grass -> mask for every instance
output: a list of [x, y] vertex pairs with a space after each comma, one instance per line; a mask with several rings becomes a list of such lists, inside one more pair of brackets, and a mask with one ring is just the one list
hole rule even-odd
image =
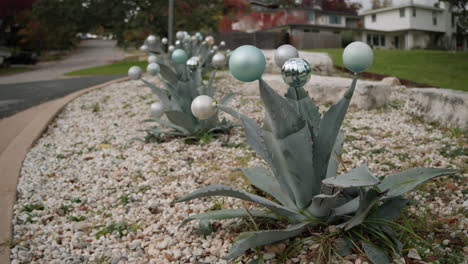
[[32, 70], [31, 68], [25, 67], [8, 67], [6, 68], [0, 68], [0, 76], [8, 75], [13, 74], [24, 72]]
[[[436, 87], [446, 88], [456, 90], [468, 91], [468, 74], [466, 74], [468, 67], [468, 52], [462, 52], [435, 51], [429, 50], [374, 50], [374, 64], [367, 71], [369, 72], [393, 76], [403, 79], [426, 84]], [[343, 67], [342, 56], [343, 49], [315, 49], [307, 51], [321, 52], [325, 52], [330, 55], [335, 65]]]
[[136, 58], [133, 57], [126, 59], [106, 65], [82, 69], [66, 73], [65, 76], [78, 76], [89, 75], [122, 74], [127, 74], [129, 68], [135, 65], [141, 67], [142, 69], [146, 69], [147, 63], [146, 61], [138, 61]]

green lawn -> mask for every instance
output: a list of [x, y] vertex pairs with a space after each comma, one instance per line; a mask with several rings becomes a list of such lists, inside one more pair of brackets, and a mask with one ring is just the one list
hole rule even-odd
[[[393, 76], [404, 79], [427, 84], [437, 87], [468, 91], [468, 53], [440, 51], [418, 50], [374, 50], [374, 64], [367, 71], [369, 72]], [[343, 49], [315, 49], [311, 51], [327, 52], [331, 57], [335, 65], [342, 66], [342, 53]]]
[[127, 74], [130, 67], [136, 65], [140, 67], [145, 70], [147, 66], [147, 61], [138, 61], [133, 59], [131, 60], [125, 60], [106, 65], [88, 68], [82, 69], [75, 71], [66, 73], [65, 76], [73, 76], [92, 75], [115, 74]]
[[0, 76], [13, 74], [18, 73], [19, 73], [31, 70], [31, 68], [25, 67], [9, 67], [7, 68], [0, 68]]

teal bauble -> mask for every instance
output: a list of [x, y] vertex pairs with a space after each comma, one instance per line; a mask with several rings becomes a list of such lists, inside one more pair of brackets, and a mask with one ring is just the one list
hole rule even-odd
[[234, 50], [230, 56], [229, 63], [229, 68], [232, 75], [237, 79], [244, 82], [251, 82], [260, 79], [262, 75], [265, 70], [266, 64], [266, 60], [264, 55], [257, 47], [250, 45], [244, 45]]
[[186, 52], [182, 49], [178, 49], [174, 50], [171, 56], [172, 61], [176, 64], [185, 64], [187, 62], [188, 58]]
[[363, 42], [356, 41], [350, 44], [344, 49], [342, 57], [344, 66], [351, 71], [355, 73], [363, 72], [372, 65], [373, 61], [373, 52], [369, 45]]

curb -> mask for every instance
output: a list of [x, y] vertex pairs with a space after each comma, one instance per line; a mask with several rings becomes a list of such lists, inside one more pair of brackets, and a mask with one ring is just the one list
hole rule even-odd
[[[94, 86], [86, 88], [63, 97], [28, 109], [0, 121], [0, 126], [2, 129], [2, 136], [8, 130], [11, 139], [0, 154], [0, 167], [2, 172], [0, 176], [1, 183], [0, 190], [0, 263], [5, 264], [10, 264], [10, 250], [7, 245], [1, 245], [12, 238], [13, 230], [12, 220], [13, 216], [13, 207], [16, 201], [16, 191], [18, 180], [20, 176], [22, 164], [28, 151], [42, 135], [49, 125], [68, 103], [76, 98], [89, 92], [112, 84], [122, 82], [128, 80], [128, 76], [118, 79]], [[15, 126], [23, 125], [21, 129], [14, 128]]]

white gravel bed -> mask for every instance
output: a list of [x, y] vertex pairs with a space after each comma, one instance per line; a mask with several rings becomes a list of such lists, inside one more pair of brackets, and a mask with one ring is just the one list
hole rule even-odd
[[[144, 137], [143, 129], [151, 127], [152, 123], [142, 123], [148, 116], [149, 105], [157, 98], [137, 80], [112, 85], [89, 93], [69, 103], [29, 153], [24, 162], [18, 187], [18, 199], [14, 209], [14, 245], [11, 251], [12, 263], [228, 263], [223, 259], [238, 232], [237, 220], [221, 221], [219, 230], [206, 238], [196, 233], [198, 223], [194, 221], [180, 229], [181, 221], [190, 214], [207, 211], [214, 206], [226, 208], [243, 208], [243, 203], [236, 199], [226, 198], [201, 199], [175, 204], [174, 200], [198, 188], [211, 184], [227, 184], [245, 188], [245, 180], [235, 168], [263, 164], [244, 143], [243, 130], [235, 127], [230, 136], [224, 135], [204, 145], [187, 145], [180, 138], [157, 144], [146, 144], [131, 139]], [[428, 214], [457, 219], [443, 226], [457, 237], [467, 235], [468, 220], [464, 216], [468, 206], [466, 172], [468, 160], [467, 155], [455, 155], [457, 150], [468, 148], [467, 138], [452, 131], [422, 123], [403, 112], [402, 107], [405, 97], [395, 93], [393, 105], [381, 110], [349, 112], [344, 127], [346, 137], [344, 161], [348, 169], [362, 163], [368, 163], [370, 170], [379, 177], [407, 168], [420, 166], [464, 169], [465, 174], [452, 179], [442, 178], [425, 185], [414, 196], [420, 203], [409, 210], [423, 217]], [[263, 117], [262, 106], [258, 96], [237, 96], [230, 105], [260, 122]], [[218, 80], [219, 98], [231, 89], [232, 79], [225, 77]], [[310, 263], [310, 255], [304, 250], [289, 263]], [[450, 249], [450, 241], [436, 246]], [[243, 259], [253, 258], [255, 254], [251, 253]], [[276, 263], [274, 258], [267, 263]]]

